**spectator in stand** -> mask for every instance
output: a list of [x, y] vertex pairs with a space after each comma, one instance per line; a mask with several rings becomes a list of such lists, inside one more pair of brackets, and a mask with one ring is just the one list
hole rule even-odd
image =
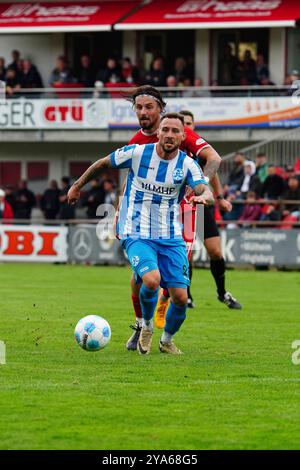
[[235, 191], [231, 191], [226, 198], [231, 204], [232, 202], [232, 210], [231, 212], [223, 213], [222, 216], [223, 220], [228, 221], [234, 221], [238, 220], [242, 213], [244, 206], [245, 205], [240, 202], [238, 202], [243, 200], [241, 193]]
[[18, 78], [15, 70], [10, 68], [8, 68], [6, 74], [5, 80], [6, 84], [6, 93], [8, 98], [11, 98], [15, 96], [21, 96], [17, 93], [21, 88], [21, 82]]
[[115, 206], [117, 199], [117, 195], [116, 195], [114, 182], [110, 179], [105, 179], [102, 184], [104, 193], [105, 195], [104, 203], [106, 204], [110, 204], [114, 206]]
[[289, 85], [290, 87], [291, 88], [287, 91], [287, 95], [291, 96], [292, 95], [298, 90], [299, 90], [300, 82], [299, 84], [300, 76], [299, 71], [297, 70], [293, 70], [290, 74], [290, 75], [286, 77], [285, 81], [285, 85]]
[[271, 81], [269, 75], [265, 74], [267, 75], [261, 75], [260, 84], [261, 85], [266, 86], [270, 85], [268, 86], [275, 86], [275, 83]]
[[5, 198], [6, 200], [10, 205], [13, 211], [14, 212], [15, 212], [16, 202], [16, 200], [13, 187], [11, 185], [7, 185], [5, 188]]
[[102, 184], [99, 183], [98, 179], [93, 179], [90, 184], [91, 186], [89, 190], [85, 194], [82, 201], [82, 205], [87, 208], [86, 214], [88, 218], [92, 219], [96, 219], [96, 213], [98, 206], [105, 202], [105, 192]]
[[[179, 85], [178, 84], [175, 76], [171, 75], [166, 78], [166, 86], [169, 88], [175, 88]], [[174, 91], [168, 91], [164, 93], [164, 96], [169, 97], [178, 97], [178, 92]]]
[[139, 84], [139, 71], [137, 67], [133, 65], [130, 58], [128, 57], [127, 57], [123, 59], [122, 64], [122, 78], [124, 82], [126, 82], [131, 85], [132, 84]]
[[193, 85], [189, 78], [185, 79], [183, 84], [185, 87], [189, 87], [193, 86], [198, 89], [184, 91], [183, 97], [210, 97], [211, 95], [210, 91], [206, 90], [199, 90], [199, 88], [204, 87], [202, 78], [195, 78]]
[[75, 83], [75, 80], [76, 81], [69, 68], [68, 65], [67, 59], [63, 56], [59, 56], [56, 63], [56, 67], [52, 72], [49, 79], [49, 84], [50, 86], [54, 86], [60, 84]]
[[50, 220], [56, 219], [60, 209], [60, 191], [56, 180], [51, 180], [50, 183], [49, 188], [45, 190], [41, 198], [40, 203], [41, 210], [43, 211], [45, 219]]
[[62, 188], [60, 191], [59, 199], [60, 203], [60, 207], [59, 218], [63, 220], [68, 220], [75, 219], [75, 207], [71, 205], [68, 204], [67, 195], [70, 188], [70, 178], [68, 177], [63, 177], [61, 180]]
[[258, 177], [255, 173], [256, 169], [255, 163], [253, 161], [247, 160], [244, 163], [244, 172], [245, 174], [244, 179], [240, 188], [240, 191], [244, 199], [245, 198], [246, 198], [247, 193], [250, 191], [255, 192], [255, 193], [257, 197], [260, 195], [262, 187], [261, 183]]
[[86, 54], [83, 54], [80, 58], [80, 63], [76, 76], [78, 83], [82, 85], [87, 88], [93, 88], [94, 86], [96, 74], [95, 70], [91, 62], [90, 56]]
[[12, 61], [8, 66], [7, 68], [15, 70], [16, 74], [16, 76], [19, 72], [19, 64], [20, 58], [21, 56], [19, 51], [17, 50], [13, 50], [11, 54], [12, 56]]
[[282, 175], [285, 181], [287, 181], [291, 176], [295, 176], [296, 173], [293, 166], [291, 165], [286, 165], [284, 169], [283, 170], [283, 175]]
[[17, 76], [20, 80], [21, 79], [23, 72], [23, 68], [24, 60], [20, 58], [19, 58], [16, 65], [17, 66], [16, 73], [17, 71]]
[[0, 58], [0, 81], [5, 81], [6, 75], [5, 59], [1, 57]]
[[232, 48], [230, 44], [226, 44], [223, 51], [223, 57], [219, 60], [218, 69], [218, 84], [221, 86], [229, 86], [238, 85], [239, 83], [240, 63], [237, 57], [234, 56], [232, 52]]
[[184, 84], [185, 79], [189, 79], [192, 80], [192, 78], [189, 74], [189, 71], [187, 67], [187, 63], [184, 57], [177, 57], [174, 64], [174, 68], [172, 74], [175, 78], [179, 86], [185, 85]]
[[187, 65], [186, 66], [186, 77], [190, 78], [192, 82], [194, 81], [195, 77], [195, 61], [193, 56], [189, 56], [186, 61]]
[[229, 177], [227, 183], [224, 187], [224, 192], [226, 193], [230, 193], [235, 192], [240, 189], [241, 186], [244, 180], [245, 175], [244, 168], [245, 158], [244, 154], [238, 152], [238, 153], [235, 154], [233, 161], [233, 167], [230, 173], [229, 172]]
[[270, 73], [269, 74], [269, 69], [265, 62], [265, 59], [262, 53], [257, 55], [256, 66], [256, 74], [259, 85], [263, 77], [269, 77]]
[[[281, 219], [281, 213], [278, 204], [274, 203], [270, 204], [267, 204], [262, 207], [261, 216], [260, 220], [264, 221], [275, 222], [280, 221]], [[279, 227], [276, 225], [268, 224], [264, 226], [271, 227]]]
[[247, 223], [245, 224], [245, 222], [258, 221], [260, 220], [261, 212], [261, 208], [260, 204], [257, 203], [257, 200], [255, 192], [251, 191], [250, 190], [247, 194], [246, 204], [245, 204], [241, 215], [239, 219], [238, 218], [239, 222], [244, 222], [242, 225], [248, 225]]
[[16, 203], [15, 204], [15, 219], [31, 219], [31, 213], [33, 208], [36, 204], [36, 199], [34, 193], [28, 189], [26, 180], [22, 180], [19, 184], [19, 189], [16, 191], [15, 196]]
[[261, 192], [261, 196], [266, 199], [275, 200], [279, 198], [282, 194], [284, 190], [284, 181], [282, 177], [277, 174], [276, 173], [276, 166], [272, 164], [270, 164], [268, 170], [268, 175], [264, 182], [262, 186]]
[[294, 69], [294, 71], [293, 69], [289, 76], [289, 81], [292, 85], [294, 83], [292, 82], [298, 81], [300, 78], [300, 74], [298, 70]]
[[[268, 86], [275, 86], [275, 83], [270, 80], [269, 75], [261, 75], [260, 83], [259, 83], [260, 85], [265, 87]], [[269, 96], [273, 97], [274, 95], [274, 90], [272, 89], [268, 90], [264, 88], [257, 90], [254, 92], [259, 95], [257, 96]]]
[[27, 59], [26, 58], [23, 62], [23, 72], [21, 76], [21, 88], [29, 89], [36, 88], [43, 88], [43, 84], [40, 73], [39, 72], [36, 66], [32, 64], [31, 60]]
[[14, 217], [13, 211], [12, 208], [9, 203], [6, 199], [5, 191], [2, 189], [0, 189], [0, 219], [13, 219]]
[[105, 84], [110, 82], [111, 83], [118, 83], [122, 82], [122, 71], [121, 67], [117, 61], [116, 59], [111, 57], [112, 58], [108, 58], [105, 68], [100, 70], [96, 76], [96, 80], [102, 81]]
[[262, 183], [264, 182], [268, 175], [268, 168], [267, 157], [265, 153], [258, 153], [256, 157], [256, 173]]
[[282, 200], [297, 201], [299, 201], [294, 204], [296, 205], [290, 204], [286, 204], [283, 209], [283, 217], [289, 216], [289, 215], [297, 217], [298, 220], [299, 218], [300, 212], [300, 188], [299, 179], [295, 176], [293, 176], [288, 179], [288, 187], [284, 192], [282, 195]]
[[146, 73], [145, 80], [145, 84], [147, 84], [151, 85], [155, 87], [162, 87], [166, 86], [166, 75], [164, 66], [164, 62], [162, 57], [156, 57], [152, 62], [150, 69], [150, 71]]
[[295, 163], [294, 168], [294, 170], [295, 174], [300, 176], [300, 158], [298, 158]]
[[255, 85], [256, 85], [258, 81], [256, 71], [256, 64], [253, 58], [250, 50], [246, 50], [244, 55], [244, 59], [242, 63], [242, 75], [246, 82], [242, 84]]

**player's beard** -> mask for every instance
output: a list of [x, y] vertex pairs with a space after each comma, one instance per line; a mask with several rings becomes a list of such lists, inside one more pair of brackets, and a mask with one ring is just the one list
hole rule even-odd
[[179, 147], [179, 145], [174, 144], [176, 143], [171, 143], [169, 142], [172, 146], [173, 147], [166, 147], [166, 145], [168, 142], [166, 142], [162, 144], [161, 145], [165, 153], [169, 154], [176, 151]]
[[140, 119], [139, 122], [140, 125], [143, 131], [144, 130], [146, 131], [152, 129], [154, 123], [149, 119], [147, 118], [143, 118], [145, 119]]

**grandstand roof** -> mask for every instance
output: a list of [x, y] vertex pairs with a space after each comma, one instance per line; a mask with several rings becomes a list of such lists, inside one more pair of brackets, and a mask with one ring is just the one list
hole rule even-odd
[[123, 21], [115, 26], [115, 29], [126, 30], [175, 29], [187, 29], [234, 28], [267, 27], [294, 27], [300, 17], [300, 3], [293, 0], [246, 0], [242, 1], [238, 0], [170, 0], [165, 2], [160, 0], [153, 0], [130, 15]]
[[108, 31], [112, 29], [112, 25], [123, 18], [137, 6], [141, 2], [134, 0], [118, 0], [91, 2], [85, 0], [79, 1], [59, 2], [52, 3], [41, 2], [37, 3], [33, 0], [25, 3], [4, 3], [0, 2], [0, 33], [42, 32], [93, 31]]

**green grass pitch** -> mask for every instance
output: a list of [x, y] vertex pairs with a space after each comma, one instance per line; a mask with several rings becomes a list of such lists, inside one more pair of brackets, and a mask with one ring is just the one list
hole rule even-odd
[[[289, 449], [298, 449], [300, 444], [300, 412], [299, 401], [300, 367], [292, 364], [292, 342], [300, 337], [299, 319], [300, 273], [236, 271], [228, 271], [227, 285], [244, 305], [243, 311], [232, 311], [216, 300], [213, 280], [208, 270], [194, 270], [193, 291], [197, 307], [189, 311], [187, 319], [175, 342], [186, 353], [179, 357], [163, 355], [158, 351], [159, 331], [155, 332], [152, 355], [144, 357], [126, 350], [124, 345], [131, 331], [128, 327], [132, 318], [129, 291], [130, 269], [123, 267], [99, 267], [40, 265], [2, 265], [0, 271], [1, 280], [0, 339], [7, 343], [7, 365], [0, 365], [0, 449]], [[97, 353], [84, 352], [75, 342], [73, 334], [76, 321], [88, 314], [100, 314], [108, 320], [112, 329], [112, 339], [107, 348]]]

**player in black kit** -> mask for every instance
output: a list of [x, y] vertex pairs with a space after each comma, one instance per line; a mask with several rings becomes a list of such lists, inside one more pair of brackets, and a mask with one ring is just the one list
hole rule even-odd
[[[222, 253], [220, 233], [215, 218], [214, 211], [214, 207], [204, 207], [204, 244], [210, 259], [210, 268], [216, 284], [217, 289], [218, 299], [232, 309], [241, 309], [242, 305], [234, 298], [230, 292], [226, 291], [225, 284], [225, 261]], [[221, 211], [230, 212], [232, 208], [231, 203], [223, 198], [223, 189], [218, 176], [216, 175], [211, 183], [215, 194], [215, 198], [218, 202], [219, 207]], [[186, 127], [187, 126], [194, 129], [194, 116], [192, 112], [185, 110], [179, 111], [184, 117]], [[201, 167], [206, 162], [201, 162], [201, 158], [196, 157]], [[192, 266], [190, 262], [190, 279], [192, 272]], [[192, 297], [189, 303], [192, 308], [193, 304]]]

